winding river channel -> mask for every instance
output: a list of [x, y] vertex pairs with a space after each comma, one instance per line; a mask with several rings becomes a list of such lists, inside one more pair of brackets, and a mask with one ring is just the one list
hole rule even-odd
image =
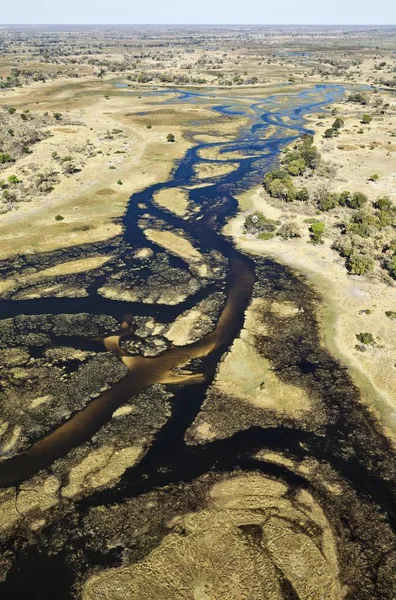
[[[117, 354], [129, 369], [127, 376], [22, 453], [0, 462], [0, 485], [4, 487], [20, 484], [90, 438], [110, 419], [115, 410], [136, 394], [156, 383], [169, 384], [177, 388], [175, 408], [169, 421], [158, 435], [152, 447], [138, 465], [127, 470], [117, 487], [100, 490], [76, 502], [81, 513], [96, 505], [109, 505], [171, 483], [190, 481], [212, 469], [221, 471], [237, 469], [258, 470], [287, 480], [290, 485], [306, 485], [302, 477], [281, 465], [260, 462], [252, 458], [252, 451], [263, 446], [279, 451], [285, 450], [299, 457], [314, 456], [318, 461], [326, 460], [361, 494], [372, 499], [386, 514], [393, 528], [396, 524], [394, 483], [385, 474], [391, 450], [369, 413], [359, 403], [359, 392], [353, 385], [346, 370], [321, 347], [314, 318], [309, 323], [310, 348], [296, 338], [295, 344], [280, 351], [276, 345], [268, 349], [269, 359], [287, 381], [288, 373], [283, 364], [289, 361], [297, 365], [302, 378], [306, 377], [313, 393], [322, 396], [331, 417], [322, 436], [286, 426], [261, 428], [256, 427], [237, 433], [231, 438], [192, 448], [185, 444], [184, 435], [199, 411], [220, 360], [240, 332], [256, 280], [261, 278], [269, 293], [277, 286], [286, 285], [304, 300], [305, 284], [286, 269], [270, 260], [261, 260], [260, 275], [254, 258], [240, 252], [221, 232], [226, 221], [236, 213], [239, 206], [234, 196], [261, 182], [264, 172], [274, 165], [282, 148], [301, 135], [309, 132], [304, 117], [342, 98], [345, 89], [335, 85], [319, 85], [307, 90], [274, 95], [260, 100], [247, 93], [214, 99], [215, 90], [204, 93], [174, 90], [152, 93], [159, 106], [183, 102], [207, 105], [225, 117], [241, 117], [247, 121], [233, 140], [200, 142], [199, 123], [195, 123], [190, 139], [193, 145], [175, 168], [167, 182], [155, 184], [131, 197], [123, 222], [123, 238], [119, 257], [123, 262], [123, 268], [133, 267], [132, 249], [148, 247], [158, 251], [159, 247], [147, 239], [138, 223], [143, 219], [161, 220], [171, 230], [181, 230], [201, 253], [214, 250], [227, 259], [226, 300], [215, 329], [196, 342], [182, 347], [172, 346], [156, 357], [130, 356], [121, 347], [122, 325], [129, 315], [151, 315], [166, 324], [209, 294], [205, 286], [176, 307], [106, 299], [98, 291], [103, 284], [103, 278], [91, 284], [86, 297], [0, 301], [1, 318], [10, 318], [22, 314], [108, 314], [118, 319], [121, 328], [102, 341], [103, 345]], [[42, 595], [39, 580], [45, 566], [29, 554], [27, 572], [22, 564], [14, 569], [4, 585], [5, 594], [20, 593], [19, 575], [25, 573], [30, 583], [31, 597], [47, 598], [57, 588], [49, 586], [47, 595]], [[195, 208], [185, 220], [159, 206], [152, 198], [158, 191], [177, 187], [189, 190], [189, 203]], [[232, 171], [203, 183], [197, 180], [196, 167], [205, 163], [236, 165]], [[200, 372], [175, 375], [176, 368], [196, 359], [202, 359]], [[171, 266], [186, 268], [182, 259], [170, 256]], [[217, 151], [217, 159], [202, 158], [201, 153], [208, 150]], [[348, 455], [339, 449], [347, 445], [351, 449]], [[72, 598], [67, 591], [58, 598]]]

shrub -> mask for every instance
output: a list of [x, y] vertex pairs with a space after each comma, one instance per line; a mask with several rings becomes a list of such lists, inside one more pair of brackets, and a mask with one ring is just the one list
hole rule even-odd
[[316, 244], [323, 243], [323, 236], [325, 229], [325, 224], [322, 222], [315, 222], [310, 226], [309, 230], [312, 243]]
[[317, 201], [317, 206], [319, 210], [323, 211], [327, 211], [332, 209], [338, 206], [339, 202], [339, 194], [327, 192], [328, 193], [320, 194], [320, 195]]
[[325, 138], [330, 138], [334, 137], [335, 132], [336, 130], [332, 128], [329, 128], [325, 130], [324, 135]]
[[362, 276], [363, 275], [370, 271], [374, 268], [374, 261], [369, 256], [361, 254], [357, 254], [353, 253], [347, 260], [347, 268], [350, 273]]
[[346, 204], [349, 208], [356, 209], [360, 208], [366, 203], [368, 199], [366, 195], [364, 193], [360, 192], [355, 192], [347, 197], [346, 200]]
[[379, 198], [373, 203], [374, 208], [381, 210], [385, 210], [385, 211], [389, 210], [393, 208], [393, 206], [392, 202], [388, 196], [383, 196], [385, 197]]
[[345, 206], [349, 205], [350, 199], [352, 196], [352, 195], [349, 191], [345, 191], [341, 193], [339, 199], [339, 203], [341, 206]]
[[396, 211], [392, 210], [379, 210], [381, 211], [377, 211], [376, 215], [377, 219], [377, 225], [378, 229], [382, 230], [384, 228], [390, 226], [395, 226], [396, 224]]
[[302, 188], [296, 191], [296, 200], [301, 201], [308, 201], [309, 199], [309, 193], [307, 189], [308, 188]]
[[12, 115], [16, 112], [16, 108], [13, 107], [9, 107], [8, 109], [8, 113]]
[[167, 136], [167, 142], [175, 142], [175, 136], [172, 134], [170, 132]]
[[376, 220], [374, 216], [369, 213], [365, 213], [360, 211], [355, 215], [351, 218], [346, 230], [357, 235], [368, 238], [373, 233], [376, 224]]
[[368, 104], [368, 100], [366, 95], [360, 92], [353, 92], [348, 96], [347, 101], [349, 102], [358, 103], [364, 105]]
[[396, 319], [396, 312], [394, 311], [385, 311], [385, 315], [389, 318], [392, 319]]
[[20, 181], [18, 177], [14, 174], [13, 174], [8, 177], [8, 182], [12, 184], [18, 184]]
[[276, 230], [277, 224], [274, 220], [267, 218], [261, 211], [256, 211], [256, 212], [246, 217], [244, 224], [245, 229], [250, 233], [270, 233]]
[[362, 124], [367, 124], [371, 123], [371, 122], [373, 118], [370, 114], [363, 114], [361, 121]]
[[379, 178], [378, 174], [373, 174], [368, 177], [368, 180], [374, 182], [379, 180]]
[[5, 164], [7, 163], [14, 162], [14, 160], [11, 156], [10, 154], [6, 153], [0, 152], [0, 164]]
[[282, 224], [281, 226], [277, 232], [277, 235], [281, 237], [286, 240], [286, 239], [290, 239], [294, 238], [301, 237], [300, 231], [297, 223], [292, 221]]
[[53, 116], [56, 121], [60, 121], [62, 118], [62, 114], [57, 112], [53, 113]]
[[269, 232], [263, 232], [258, 235], [258, 238], [261, 240], [268, 240], [273, 238], [274, 236], [274, 234]]
[[117, 183], [119, 185], [123, 185], [122, 181], [120, 180], [118, 180]]
[[64, 218], [62, 215], [59, 214], [55, 216], [55, 220], [57, 221], [61, 221], [65, 219]]
[[357, 334], [356, 335], [357, 340], [363, 344], [374, 344], [374, 339], [372, 334], [368, 332], [366, 332]]
[[390, 276], [394, 279], [396, 279], [396, 255], [394, 255], [394, 256], [387, 261], [386, 261], [385, 265], [384, 265]]

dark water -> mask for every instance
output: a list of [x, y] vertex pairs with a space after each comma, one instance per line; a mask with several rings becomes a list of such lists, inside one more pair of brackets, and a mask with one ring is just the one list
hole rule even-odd
[[[147, 240], [138, 226], [139, 219], [148, 212], [153, 217], [165, 220], [169, 227], [183, 229], [201, 251], [217, 250], [229, 260], [229, 268], [227, 278], [227, 302], [216, 330], [198, 342], [183, 349], [173, 348], [156, 358], [137, 358], [129, 376], [93, 401], [84, 409], [21, 455], [0, 462], [0, 485], [9, 485], [18, 483], [45, 467], [77, 445], [88, 439], [107, 421], [118, 406], [146, 387], [161, 380], [163, 374], [187, 359], [197, 356], [212, 343], [213, 368], [220, 349], [225, 349], [232, 341], [242, 324], [243, 315], [249, 301], [255, 277], [253, 262], [235, 250], [232, 244], [216, 232], [228, 217], [236, 212], [237, 204], [232, 194], [245, 189], [260, 179], [268, 166], [272, 164], [283, 146], [306, 131], [301, 116], [303, 112], [312, 112], [341, 96], [343, 90], [338, 86], [318, 86], [311, 91], [290, 95], [285, 105], [283, 96], [270, 97], [263, 102], [242, 100], [216, 106], [215, 110], [226, 115], [243, 115], [249, 118], [249, 125], [241, 131], [238, 139], [227, 142], [200, 143], [191, 148], [177, 166], [169, 182], [156, 184], [131, 198], [124, 220], [124, 242], [128, 247], [147, 246]], [[190, 202], [201, 209], [196, 217], [186, 221], [156, 207], [152, 196], [159, 190], [198, 183], [194, 169], [200, 163], [217, 161], [200, 159], [199, 150], [217, 147], [226, 161], [228, 152], [246, 152], [247, 157], [237, 160], [238, 168], [204, 187], [189, 191]], [[128, 306], [124, 303], [103, 299], [97, 292], [98, 286], [92, 285], [87, 298], [12, 301], [3, 303], [3, 315], [37, 314], [36, 308], [39, 303], [42, 314], [55, 314], [59, 312], [87, 312], [91, 314], [108, 314], [105, 307], [114, 304], [113, 315], [132, 311], [136, 314], [153, 314], [153, 309], [143, 304]], [[206, 96], [195, 92], [177, 92], [175, 102], [206, 100]], [[264, 138], [269, 125], [275, 127], [273, 138]], [[121, 258], [127, 263], [126, 252]]]
[[[343, 370], [320, 346], [314, 318], [307, 316], [307, 339], [286, 338], [282, 348], [268, 342], [263, 350], [286, 384], [292, 370], [283, 363], [289, 361], [308, 390], [322, 399], [331, 417], [324, 436], [297, 429], [291, 426], [255, 427], [200, 448], [186, 446], [183, 436], [198, 412], [219, 360], [238, 334], [257, 278], [267, 283], [267, 293], [271, 295], [289, 289], [311, 308], [305, 287], [285, 269], [268, 260], [262, 262], [258, 274], [258, 264], [236, 250], [231, 242], [220, 234], [221, 226], [238, 210], [234, 195], [260, 182], [266, 170], [272, 167], [282, 148], [307, 130], [303, 115], [319, 110], [343, 96], [342, 87], [321, 85], [299, 93], [273, 96], [267, 99], [222, 97], [213, 109], [226, 116], [245, 116], [250, 120], [235, 139], [225, 142], [195, 143], [175, 168], [169, 182], [156, 184], [131, 197], [124, 220], [123, 249], [120, 255], [127, 267], [131, 249], [149, 246], [158, 251], [158, 247], [147, 240], [138, 226], [138, 220], [148, 213], [155, 219], [161, 219], [171, 228], [183, 230], [200, 251], [217, 250], [229, 260], [225, 286], [227, 302], [215, 330], [196, 343], [182, 348], [172, 348], [156, 358], [136, 358], [130, 375], [93, 401], [83, 410], [23, 454], [0, 463], [0, 484], [4, 486], [19, 483], [91, 437], [110, 417], [117, 407], [144, 388], [160, 380], [168, 370], [190, 358], [204, 355], [205, 381], [197, 385], [174, 388], [176, 397], [172, 416], [141, 463], [127, 471], [118, 486], [95, 493], [77, 502], [76, 509], [82, 514], [92, 506], [109, 505], [171, 483], [187, 482], [210, 470], [259, 469], [283, 479], [291, 485], [307, 485], [302, 477], [279, 465], [263, 464], [252, 458], [252, 450], [264, 447], [287, 452], [299, 458], [309, 456], [328, 461], [365, 497], [370, 497], [385, 511], [390, 522], [395, 526], [394, 489], [380, 474], [382, 457], [390, 451], [385, 440], [374, 429], [367, 412], [356, 412], [359, 395]], [[98, 293], [99, 284], [92, 284], [87, 298], [52, 299], [0, 302], [2, 315], [75, 313], [110, 314], [121, 320], [126, 313], [156, 316], [161, 322], [168, 322], [209, 293], [205, 288], [178, 307], [153, 306], [105, 300]], [[15, 565], [1, 590], [5, 598], [31, 597], [72, 599], [70, 572], [60, 557], [67, 555], [60, 552], [52, 560], [53, 576], [46, 574], [46, 562], [36, 550], [27, 550]], [[227, 160], [227, 153], [237, 151], [247, 156], [229, 161], [238, 165], [235, 170], [189, 192], [190, 203], [199, 209], [186, 221], [155, 205], [153, 195], [161, 189], [188, 186], [203, 182], [196, 179], [194, 167], [203, 162], [218, 162], [199, 158], [199, 150], [218, 148], [222, 160]], [[156, 93], [159, 105], [181, 102], [213, 103], [213, 95], [175, 90], [174, 98], [164, 101], [161, 92]], [[353, 452], [347, 458], [342, 451], [346, 439]], [[95, 557], [93, 564], [106, 564], [105, 557]], [[188, 267], [179, 259], [172, 259], [175, 265]], [[264, 138], [270, 127], [274, 130], [270, 138]], [[194, 131], [199, 133], [199, 124], [195, 124]]]

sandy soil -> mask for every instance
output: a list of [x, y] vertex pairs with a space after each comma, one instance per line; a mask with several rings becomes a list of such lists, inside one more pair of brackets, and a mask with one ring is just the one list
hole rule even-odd
[[[41, 167], [56, 166], [51, 156], [55, 150], [60, 156], [69, 155], [79, 158], [79, 150], [89, 140], [95, 147], [96, 155], [86, 159], [81, 172], [71, 175], [59, 174], [60, 183], [48, 195], [34, 198], [29, 203], [19, 202], [17, 209], [0, 216], [0, 259], [19, 253], [48, 250], [107, 239], [121, 233], [120, 221], [130, 195], [153, 183], [167, 180], [175, 161], [183, 156], [191, 143], [183, 137], [186, 124], [194, 118], [203, 118], [209, 123], [220, 116], [203, 108], [197, 108], [187, 104], [159, 111], [152, 99], [116, 90], [109, 84], [97, 81], [82, 85], [70, 84], [59, 80], [47, 84], [45, 90], [37, 84], [29, 85], [29, 93], [20, 90], [0, 94], [0, 103], [37, 111], [54, 110], [61, 112], [67, 125], [58, 125], [51, 128], [52, 136], [31, 147], [34, 152], [1, 172], [3, 180], [34, 162]], [[175, 144], [166, 141], [170, 127], [176, 138]], [[107, 140], [107, 134], [115, 130], [119, 132]], [[57, 215], [64, 216], [63, 220], [55, 221]]]
[[[345, 269], [344, 260], [330, 248], [331, 242], [327, 239], [323, 245], [317, 246], [309, 245], [308, 226], [303, 223], [306, 214], [292, 214], [293, 219], [301, 224], [302, 238], [295, 240], [283, 240], [278, 237], [268, 240], [259, 240], [244, 234], [243, 225], [246, 214], [254, 209], [263, 211], [266, 216], [280, 220], [290, 218], [289, 206], [280, 203], [276, 207], [260, 187], [252, 190], [239, 198], [242, 206], [250, 211], [240, 212], [237, 217], [231, 220], [225, 228], [225, 233], [233, 238], [240, 249], [248, 253], [269, 256], [307, 276], [308, 280], [315, 286], [323, 300], [318, 307], [324, 341], [331, 351], [345, 364], [350, 368], [352, 376], [361, 388], [365, 399], [373, 404], [380, 415], [386, 428], [396, 436], [396, 376], [395, 372], [396, 352], [394, 341], [396, 334], [396, 321], [389, 319], [385, 314], [385, 310], [395, 310], [395, 288], [378, 281], [362, 277], [348, 275]], [[357, 344], [356, 334], [367, 331], [372, 333], [376, 342], [376, 346], [369, 346], [365, 353], [354, 348]], [[360, 314], [360, 310], [371, 310], [371, 314]]]

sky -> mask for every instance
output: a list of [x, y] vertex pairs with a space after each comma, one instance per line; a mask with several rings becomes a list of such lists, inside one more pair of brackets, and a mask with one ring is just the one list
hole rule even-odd
[[382, 24], [387, 25], [396, 24], [396, 0], [255, 0], [177, 0], [67, 0], [62, 2], [51, 0], [1, 0], [0, 23], [5, 24]]

